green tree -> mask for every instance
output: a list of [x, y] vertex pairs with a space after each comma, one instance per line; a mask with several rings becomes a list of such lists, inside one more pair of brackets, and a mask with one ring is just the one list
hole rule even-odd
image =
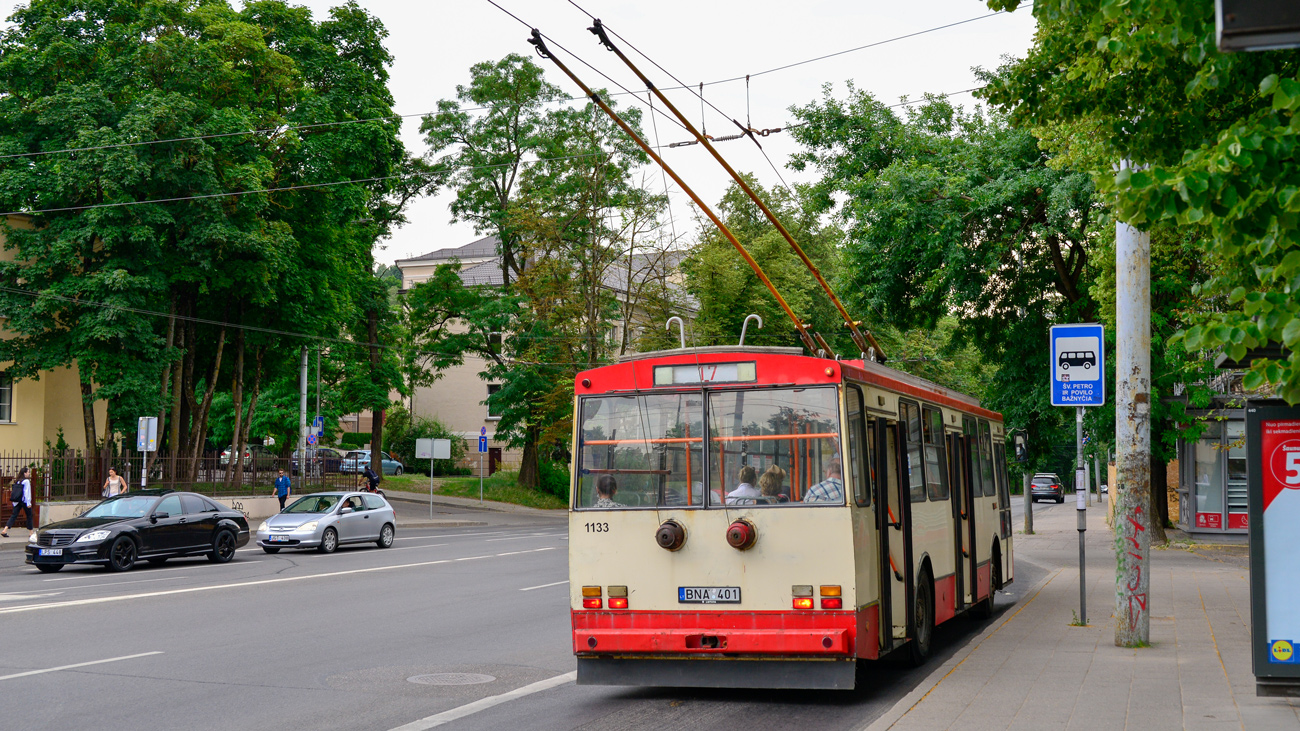
[[1004, 413], [1010, 426], [1028, 429], [1032, 468], [1049, 458], [1053, 445], [1072, 440], [1073, 415], [1048, 407], [1048, 328], [1054, 323], [1087, 321], [1095, 317], [1096, 303], [1089, 294], [1098, 204], [1088, 175], [1051, 167], [1032, 133], [1012, 128], [1003, 115], [964, 111], [941, 99], [930, 99], [899, 116], [868, 94], [850, 86], [846, 100], [838, 100], [827, 86], [820, 101], [792, 110], [801, 122], [791, 132], [804, 147], [793, 159], [795, 169], [814, 169], [823, 175], [814, 190], [825, 209], [842, 200], [835, 212], [846, 227], [845, 293], [851, 306], [878, 314], [886, 324], [904, 330], [938, 328], [947, 317], [957, 320], [950, 337], [956, 347], [971, 343], [996, 370], [985, 391], [987, 405]]
[[[1254, 348], [1282, 347], [1281, 357], [1256, 359], [1247, 378], [1247, 387], [1269, 386], [1291, 403], [1300, 403], [1300, 240], [1297, 236], [1300, 166], [1293, 155], [1300, 128], [1300, 53], [1293, 51], [1223, 54], [1216, 49], [1213, 4], [1190, 0], [1084, 0], [1080, 2], [1039, 2], [1032, 10], [1040, 25], [1029, 53], [990, 76], [983, 97], [1007, 110], [1016, 125], [1036, 130], [1046, 144], [1074, 158], [1114, 200], [1117, 219], [1150, 231], [1163, 224], [1183, 228], [1206, 260], [1198, 292], [1210, 306], [1188, 314], [1188, 326], [1172, 339], [1189, 350], [1223, 351], [1238, 359]], [[1020, 0], [990, 0], [991, 8], [1014, 10]], [[1133, 167], [1114, 172], [1125, 158]]]
[[[110, 437], [116, 424], [150, 412], [165, 416], [165, 447], [196, 460], [206, 443], [215, 393], [228, 388], [236, 415], [232, 439], [248, 434], [260, 384], [281, 378], [299, 344], [244, 325], [337, 337], [369, 300], [373, 246], [399, 218], [402, 198], [384, 178], [407, 167], [396, 121], [328, 125], [392, 115], [383, 26], [353, 2], [334, 9], [325, 20], [313, 20], [309, 10], [276, 0], [249, 2], [238, 12], [223, 2], [169, 2], [162, 0], [38, 0], [16, 11], [0, 39], [0, 152], [12, 156], [0, 164], [0, 207], [34, 212], [28, 223], [8, 231], [15, 261], [0, 265], [0, 304], [16, 337], [0, 343], [0, 359], [13, 361], [16, 376], [33, 376], [42, 369], [75, 363], [80, 367], [88, 444]], [[97, 400], [109, 400], [110, 423], [100, 437], [90, 411]], [[172, 318], [155, 318], [138, 310], [171, 312]], [[266, 191], [321, 184], [327, 187]]]

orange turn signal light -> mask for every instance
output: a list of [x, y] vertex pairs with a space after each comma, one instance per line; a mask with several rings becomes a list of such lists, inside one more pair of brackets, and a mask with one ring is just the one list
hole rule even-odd
[[794, 597], [793, 600], [793, 609], [813, 609], [813, 598]]
[[609, 600], [609, 609], [628, 609], [628, 598], [615, 598], [611, 597]]
[[842, 598], [823, 598], [821, 601], [821, 609], [842, 609]]
[[602, 609], [602, 598], [585, 598], [583, 601], [583, 609]]
[[582, 597], [602, 597], [602, 588], [599, 586], [582, 586]]
[[841, 597], [841, 586], [835, 585], [822, 585], [820, 588], [820, 594], [824, 597]]

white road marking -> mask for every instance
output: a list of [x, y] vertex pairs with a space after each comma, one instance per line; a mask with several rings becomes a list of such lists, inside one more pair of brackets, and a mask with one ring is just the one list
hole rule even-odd
[[510, 701], [572, 682], [576, 679], [576, 671], [568, 673], [533, 683], [502, 694], [492, 696], [415, 721], [396, 728], [391, 731], [425, 731]]
[[30, 594], [10, 593], [0, 594], [0, 602], [8, 601], [27, 600], [51, 596], [55, 596], [63, 592], [57, 592]]
[[555, 582], [547, 584], [536, 586], [529, 587], [520, 589], [520, 591], [528, 591], [542, 588], [546, 588], [561, 585], [567, 584], [569, 583], [568, 579], [563, 581]]
[[[89, 572], [84, 572], [79, 575], [45, 579], [42, 581], [49, 582], [57, 582], [75, 580], [84, 580]], [[178, 570], [193, 567], [187, 566], [172, 566], [164, 568], [152, 568], [148, 569], [150, 573], [154, 573], [164, 571]]]
[[[175, 595], [223, 589], [257, 586], [339, 576], [369, 573], [450, 563], [457, 561], [493, 557], [488, 555], [457, 559], [445, 559], [412, 563], [329, 572], [299, 576], [283, 577], [177, 589], [122, 595], [0, 608], [0, 614], [6, 614], [56, 608], [97, 604], [144, 598]], [[529, 553], [555, 550], [555, 547], [546, 547], [517, 553]]]
[[106, 587], [129, 584], [154, 582], [161, 581], [188, 578], [185, 574], [176, 576], [162, 577], [157, 578], [105, 583], [99, 584], [89, 584], [74, 586], [60, 587], [64, 590], [72, 590], [77, 589]]
[[73, 664], [50, 668], [30, 671], [0, 676], [0, 681], [76, 668], [102, 664], [154, 655], [163, 654], [161, 651], [153, 651], [144, 653]]
[[389, 551], [396, 551], [417, 549], [435, 547], [442, 547], [450, 544], [441, 543], [439, 544], [435, 544], [412, 546], [408, 546], [397, 548], [390, 548]]

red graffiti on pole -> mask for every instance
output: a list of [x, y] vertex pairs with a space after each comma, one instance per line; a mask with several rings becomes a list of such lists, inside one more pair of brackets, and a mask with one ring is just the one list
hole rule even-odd
[[1142, 556], [1139, 552], [1141, 548], [1137, 536], [1146, 530], [1145, 526], [1134, 517], [1143, 515], [1143, 509], [1140, 505], [1133, 508], [1134, 516], [1124, 516], [1132, 528], [1131, 534], [1123, 537], [1132, 544], [1132, 550], [1126, 552], [1128, 556], [1134, 559], [1133, 565], [1135, 570], [1130, 581], [1126, 584], [1128, 608], [1127, 614], [1130, 630], [1135, 629], [1137, 625], [1142, 612], [1146, 611], [1148, 594], [1137, 592], [1141, 588], [1142, 572]]

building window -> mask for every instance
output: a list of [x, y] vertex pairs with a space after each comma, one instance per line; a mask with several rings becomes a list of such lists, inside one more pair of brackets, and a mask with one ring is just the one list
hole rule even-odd
[[491, 397], [501, 390], [501, 384], [487, 384], [488, 402], [488, 418], [493, 419], [498, 419], [502, 416], [500, 407], [491, 401]]
[[13, 422], [13, 381], [11, 376], [4, 372], [0, 372], [0, 422]]

